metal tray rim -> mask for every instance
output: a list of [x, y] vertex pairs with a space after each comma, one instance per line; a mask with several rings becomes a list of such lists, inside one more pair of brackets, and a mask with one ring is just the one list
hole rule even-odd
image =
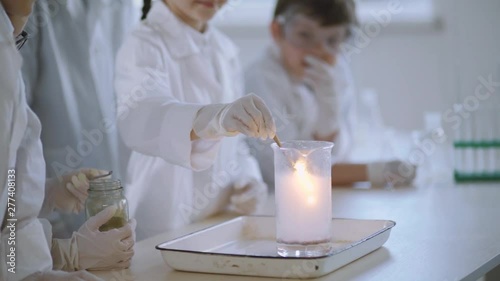
[[187, 237], [195, 235], [201, 232], [205, 231], [231, 223], [237, 220], [241, 220], [248, 217], [265, 218], [271, 218], [275, 216], [240, 216], [227, 221], [192, 232], [171, 240], [163, 242], [155, 246], [155, 249], [168, 252], [176, 252], [210, 256], [220, 256], [244, 258], [274, 259], [301, 260], [322, 260], [339, 254], [384, 233], [384, 232], [389, 231], [396, 225], [396, 222], [391, 220], [373, 219], [361, 219], [339, 218], [334, 218], [331, 220], [346, 220], [369, 221], [384, 221], [390, 224], [379, 230], [360, 240], [354, 242], [340, 249], [331, 252], [327, 255], [316, 257], [288, 257], [286, 258], [278, 256], [259, 256], [251, 255], [233, 254], [223, 253], [205, 252], [188, 250], [174, 249], [162, 248], [161, 245], [173, 243], [180, 240], [186, 239]]

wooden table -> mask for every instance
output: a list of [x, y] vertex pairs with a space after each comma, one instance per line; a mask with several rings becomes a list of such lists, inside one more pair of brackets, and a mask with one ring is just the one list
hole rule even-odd
[[[475, 185], [439, 186], [428, 188], [364, 189], [333, 188], [333, 209], [335, 218], [387, 219], [396, 221], [397, 225], [393, 229], [390, 238], [382, 248], [318, 280], [459, 280], [476, 280], [500, 264], [500, 184], [473, 184]], [[180, 281], [235, 280], [278, 280], [272, 279], [192, 273], [174, 271], [165, 265], [159, 252], [154, 247], [160, 243], [232, 218], [228, 213], [136, 243], [134, 259], [129, 270], [96, 273], [105, 280], [143, 280], [147, 281], [162, 280]], [[265, 213], [273, 214], [273, 198], [269, 199]]]

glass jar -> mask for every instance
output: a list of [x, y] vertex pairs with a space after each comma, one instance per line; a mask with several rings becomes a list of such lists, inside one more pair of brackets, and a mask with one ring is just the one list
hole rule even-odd
[[99, 179], [95, 180], [90, 180], [89, 195], [85, 203], [86, 211], [86, 217], [87, 221], [90, 217], [94, 216], [109, 206], [116, 206], [117, 210], [110, 220], [99, 228], [100, 231], [106, 231], [124, 226], [128, 223], [129, 217], [127, 200], [124, 195], [120, 180], [112, 179]]

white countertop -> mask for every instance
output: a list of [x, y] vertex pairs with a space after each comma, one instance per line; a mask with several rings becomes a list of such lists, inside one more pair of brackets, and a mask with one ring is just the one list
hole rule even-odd
[[[334, 217], [368, 219], [388, 219], [396, 222], [389, 239], [382, 248], [318, 280], [465, 280], [476, 280], [495, 267], [500, 264], [500, 183], [425, 188], [367, 189], [333, 188], [333, 205]], [[165, 265], [159, 252], [154, 247], [160, 243], [232, 218], [231, 214], [225, 214], [139, 242], [135, 246], [135, 255], [130, 269], [111, 272], [93, 272], [106, 280], [148, 280], [187, 280], [192, 281], [205, 280], [278, 280], [272, 279], [179, 272], [171, 269]], [[270, 198], [265, 214], [273, 214], [273, 198]]]

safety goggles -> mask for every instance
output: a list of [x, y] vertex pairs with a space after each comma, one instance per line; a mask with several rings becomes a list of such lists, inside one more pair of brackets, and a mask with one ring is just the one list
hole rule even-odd
[[22, 33], [18, 35], [15, 39], [16, 46], [19, 51], [24, 45], [28, 39], [29, 37], [27, 32], [26, 31], [22, 31]]
[[301, 49], [308, 50], [318, 48], [318, 46], [322, 46], [327, 52], [334, 54], [338, 53], [340, 46], [345, 40], [347, 36], [345, 29], [340, 29], [337, 27], [322, 27], [315, 21], [303, 15], [298, 14], [290, 17], [280, 16], [276, 19], [282, 27], [284, 38], [293, 45]]

